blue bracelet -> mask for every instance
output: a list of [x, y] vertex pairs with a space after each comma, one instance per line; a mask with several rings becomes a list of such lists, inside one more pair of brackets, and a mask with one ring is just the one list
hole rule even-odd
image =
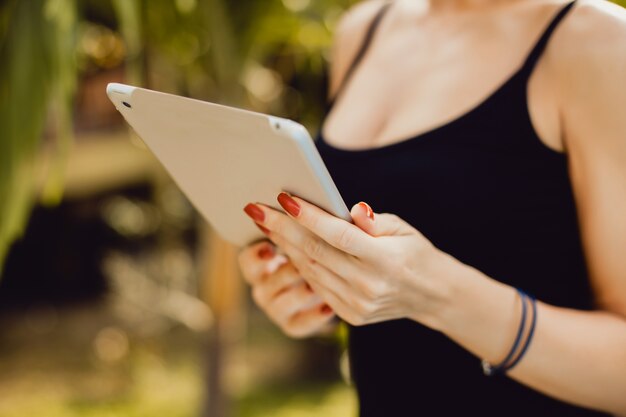
[[532, 318], [528, 335], [522, 348], [519, 355], [516, 358], [510, 365], [508, 365], [506, 370], [513, 368], [519, 362], [526, 352], [533, 336], [535, 328], [537, 313], [536, 303], [536, 299], [532, 296], [526, 296], [531, 300], [532, 314]]
[[504, 372], [508, 368], [507, 365], [517, 350], [523, 334], [526, 322], [527, 313], [526, 304], [526, 294], [520, 289], [516, 288], [521, 300], [522, 308], [522, 316], [516, 337], [513, 345], [506, 357], [499, 365], [492, 365], [487, 361], [483, 359], [481, 363], [484, 374], [488, 376], [496, 375]]

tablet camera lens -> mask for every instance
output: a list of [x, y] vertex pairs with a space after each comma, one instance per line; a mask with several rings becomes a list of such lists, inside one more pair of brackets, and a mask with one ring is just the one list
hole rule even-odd
[[122, 104], [128, 108], [132, 108], [130, 104], [127, 102], [123, 101]]

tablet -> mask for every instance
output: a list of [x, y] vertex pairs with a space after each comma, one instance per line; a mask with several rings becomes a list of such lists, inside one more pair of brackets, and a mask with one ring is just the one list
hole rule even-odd
[[107, 85], [107, 94], [117, 109], [169, 173], [185, 195], [221, 237], [237, 246], [243, 246], [265, 237], [243, 210], [248, 202], [259, 202], [283, 211], [276, 199], [280, 192], [285, 191], [310, 202], [336, 216], [352, 222], [351, 216], [324, 164], [309, 133], [302, 125], [291, 120], [117, 83]]

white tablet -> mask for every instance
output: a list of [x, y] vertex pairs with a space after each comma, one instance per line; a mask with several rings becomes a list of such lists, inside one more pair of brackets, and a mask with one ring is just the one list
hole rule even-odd
[[280, 192], [285, 191], [304, 199], [336, 216], [352, 222], [350, 213], [331, 178], [307, 130], [301, 125], [291, 120], [111, 82], [107, 87], [107, 94], [117, 109], [163, 165], [196, 208], [222, 237], [236, 245], [243, 246], [265, 237], [242, 210], [248, 202], [259, 202], [283, 211], [276, 198]]

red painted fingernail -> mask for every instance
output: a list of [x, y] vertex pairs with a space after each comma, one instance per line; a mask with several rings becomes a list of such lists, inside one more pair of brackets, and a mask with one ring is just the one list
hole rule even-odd
[[254, 224], [265, 234], [268, 235], [270, 234], [270, 230], [257, 223]]
[[279, 203], [291, 216], [296, 217], [300, 214], [300, 207], [298, 203], [286, 193], [280, 192], [277, 199]]
[[264, 212], [256, 205], [251, 203], [250, 203], [245, 206], [244, 211], [244, 212], [254, 220], [258, 222], [263, 222], [265, 218]]
[[265, 245], [267, 246], [263, 246], [258, 252], [258, 256], [262, 259], [266, 259], [265, 260], [269, 259], [273, 257], [275, 252], [274, 251], [273, 247], [270, 245]]
[[323, 304], [321, 308], [321, 312], [325, 314], [328, 314], [333, 312], [332, 308], [326, 304]]
[[367, 203], [363, 202], [359, 202], [358, 204], [366, 210], [366, 214], [373, 222], [374, 218], [374, 213], [372, 209]]

